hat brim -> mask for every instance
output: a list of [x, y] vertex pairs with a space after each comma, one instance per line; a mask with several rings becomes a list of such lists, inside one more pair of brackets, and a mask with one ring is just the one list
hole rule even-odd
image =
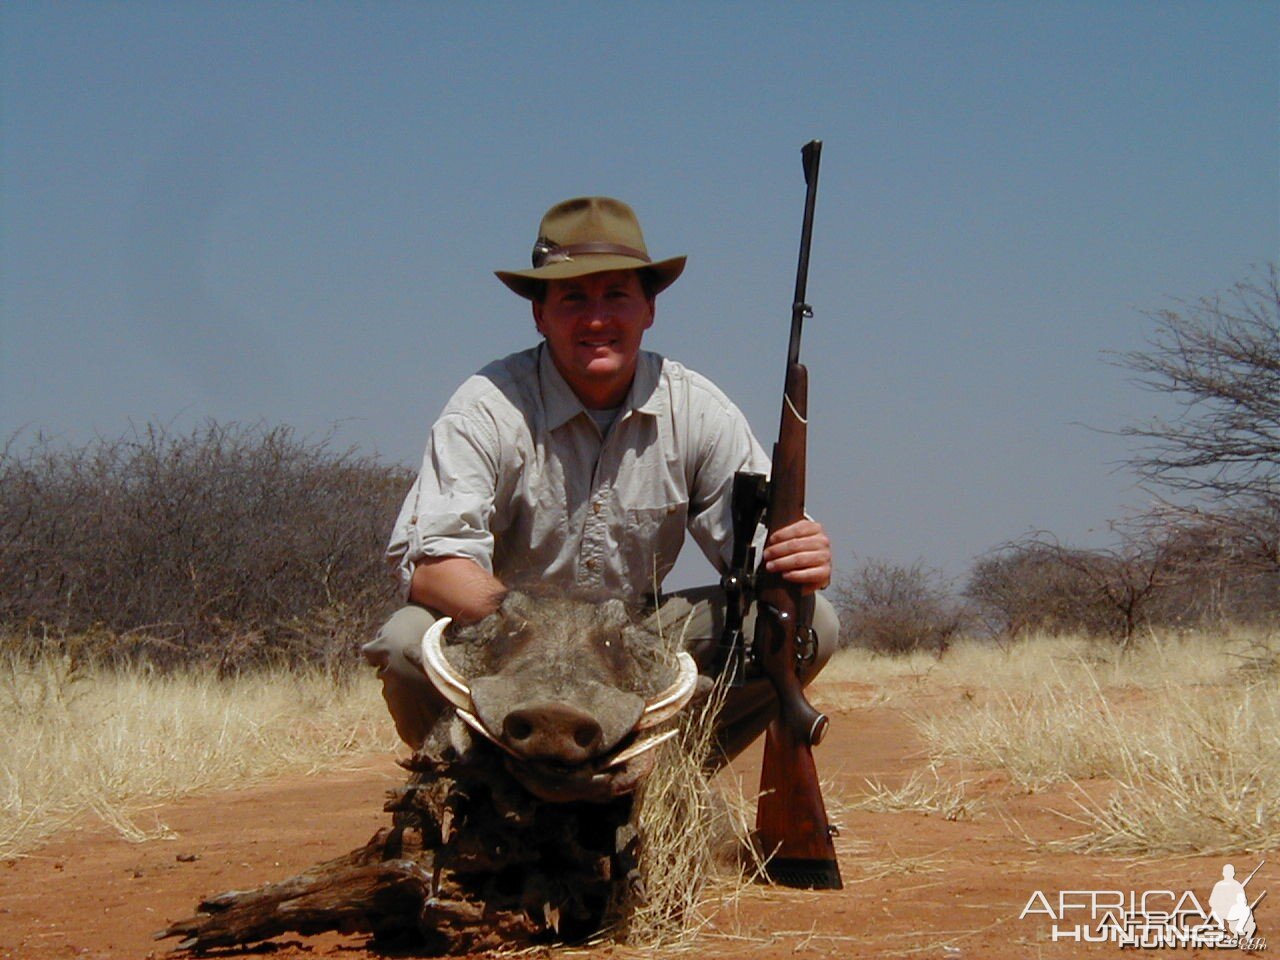
[[541, 284], [550, 280], [564, 279], [617, 270], [644, 270], [649, 272], [654, 280], [651, 291], [655, 295], [673, 284], [685, 269], [686, 257], [680, 256], [657, 262], [647, 263], [628, 256], [609, 254], [592, 254], [548, 264], [541, 267], [518, 271], [495, 271], [495, 275], [513, 292], [526, 299], [538, 299]]

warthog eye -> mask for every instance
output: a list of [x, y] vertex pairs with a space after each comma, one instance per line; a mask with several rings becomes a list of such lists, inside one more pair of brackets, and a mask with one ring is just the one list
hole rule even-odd
[[629, 669], [627, 645], [615, 630], [598, 630], [593, 637], [594, 645], [612, 674], [618, 677], [625, 675]]

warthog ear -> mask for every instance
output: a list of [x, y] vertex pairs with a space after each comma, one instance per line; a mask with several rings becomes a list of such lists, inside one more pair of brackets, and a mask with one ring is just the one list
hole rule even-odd
[[506, 593], [499, 607], [498, 611], [502, 616], [516, 620], [528, 620], [534, 618], [538, 608], [536, 602], [526, 594], [516, 590], [512, 590]]
[[617, 622], [623, 624], [631, 623], [626, 604], [621, 599], [613, 598], [601, 604], [599, 608], [600, 618], [610, 622]]

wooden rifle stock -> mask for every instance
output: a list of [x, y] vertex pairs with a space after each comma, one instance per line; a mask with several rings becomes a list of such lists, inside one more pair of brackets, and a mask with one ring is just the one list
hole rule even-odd
[[[828, 728], [827, 718], [806, 701], [798, 671], [801, 660], [816, 653], [816, 639], [812, 632], [813, 598], [780, 576], [761, 569], [755, 582], [756, 620], [753, 650], [778, 695], [779, 711], [766, 737], [757, 820], [757, 833], [771, 880], [790, 886], [830, 889], [843, 887], [811, 748], [822, 740]], [[808, 373], [798, 359], [802, 322], [812, 312], [804, 300], [821, 143], [815, 140], [803, 148], [807, 194], [778, 441], [774, 448], [766, 517], [769, 533], [803, 519], [806, 476]]]

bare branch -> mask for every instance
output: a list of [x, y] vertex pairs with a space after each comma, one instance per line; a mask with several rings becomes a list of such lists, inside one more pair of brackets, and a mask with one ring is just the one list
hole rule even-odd
[[1150, 314], [1157, 326], [1146, 350], [1121, 354], [1116, 362], [1136, 373], [1135, 382], [1144, 388], [1174, 398], [1181, 411], [1172, 419], [1157, 418], [1123, 428], [1120, 433], [1142, 442], [1130, 463], [1146, 479], [1170, 489], [1194, 493], [1215, 504], [1274, 504], [1280, 501], [1280, 276], [1274, 263], [1259, 276], [1238, 283], [1225, 294], [1208, 297]]

